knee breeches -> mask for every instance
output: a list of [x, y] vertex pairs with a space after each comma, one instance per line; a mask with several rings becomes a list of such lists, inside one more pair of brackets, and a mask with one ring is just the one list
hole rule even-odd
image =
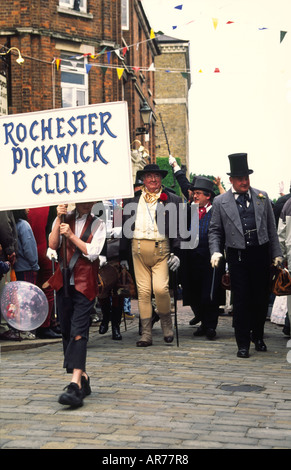
[[152, 292], [154, 293], [157, 307], [159, 313], [165, 314], [170, 312], [169, 276], [169, 270], [167, 262], [169, 257], [169, 244], [167, 240], [156, 242], [152, 240], [139, 240], [133, 239], [132, 244], [132, 252], [135, 276], [137, 285], [139, 310], [141, 319], [150, 318], [152, 314], [152, 305], [151, 300], [152, 296]]

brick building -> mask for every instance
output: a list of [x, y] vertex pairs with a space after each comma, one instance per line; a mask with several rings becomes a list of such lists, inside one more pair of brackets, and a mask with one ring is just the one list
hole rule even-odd
[[[2, 113], [15, 114], [64, 107], [125, 100], [128, 102], [130, 138], [132, 143], [137, 139], [147, 147], [153, 162], [155, 158], [155, 132], [153, 131], [156, 119], [154, 104], [155, 84], [155, 75], [147, 70], [160, 52], [155, 38], [151, 36], [151, 30], [140, 0], [56, 0], [38, 1], [7, 0], [1, 9], [0, 24], [0, 52], [5, 54], [0, 61], [0, 75], [3, 79], [2, 90], [7, 86], [7, 110], [3, 104]], [[145, 104], [150, 108], [153, 117], [148, 134], [139, 134], [137, 129], [143, 126], [139, 107]], [[16, 62], [19, 50], [24, 60], [22, 65]]]
[[[189, 130], [188, 111], [188, 93], [191, 83], [189, 69], [189, 42], [160, 34], [157, 39], [161, 54], [156, 58], [155, 65], [161, 72], [156, 74], [155, 84], [156, 90], [156, 113], [159, 119], [159, 114], [161, 114], [167, 135], [171, 152], [173, 156], [181, 158], [181, 164], [186, 167], [187, 174], [189, 174], [189, 157], [188, 134]], [[157, 146], [156, 157], [163, 157], [168, 156], [168, 150], [161, 123], [159, 120], [156, 130]], [[168, 70], [176, 73], [164, 73]]]

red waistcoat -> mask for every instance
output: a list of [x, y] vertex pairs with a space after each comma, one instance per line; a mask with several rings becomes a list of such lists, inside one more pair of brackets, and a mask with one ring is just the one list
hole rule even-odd
[[[85, 295], [89, 300], [93, 300], [97, 296], [98, 292], [97, 275], [98, 275], [99, 259], [92, 262], [90, 261], [81, 254], [78, 259], [73, 269], [74, 277], [74, 283], [75, 289]], [[48, 283], [54, 290], [58, 291], [63, 285], [63, 277], [59, 262], [58, 266], [53, 276], [49, 279]], [[68, 266], [73, 255], [77, 247], [67, 239], [67, 260]], [[71, 230], [75, 233], [75, 211], [67, 217], [66, 221], [70, 226]], [[87, 217], [85, 224], [80, 237], [81, 238], [94, 218], [89, 214]], [[90, 243], [93, 237], [92, 232], [91, 232], [88, 238], [85, 242]], [[62, 242], [59, 253], [62, 254], [63, 246], [63, 242]]]

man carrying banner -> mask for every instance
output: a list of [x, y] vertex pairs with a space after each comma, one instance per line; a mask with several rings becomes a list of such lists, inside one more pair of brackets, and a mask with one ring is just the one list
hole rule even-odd
[[[170, 309], [169, 278], [169, 269], [175, 271], [181, 263], [178, 256], [180, 248], [180, 240], [178, 230], [178, 222], [179, 204], [183, 199], [163, 188], [161, 182], [168, 172], [159, 168], [157, 164], [148, 164], [141, 170], [137, 172], [137, 178], [142, 179], [143, 183], [142, 189], [136, 192], [135, 197], [126, 201], [123, 211], [123, 236], [120, 247], [120, 253], [121, 265], [128, 267], [127, 261], [130, 256], [130, 248], [132, 252], [134, 271], [138, 293], [138, 300], [142, 331], [142, 335], [136, 345], [140, 347], [152, 346], [152, 290], [155, 296], [156, 303], [165, 342], [169, 343], [173, 341], [173, 333]], [[172, 210], [167, 211], [168, 204]], [[131, 218], [131, 210], [134, 212]]]
[[[57, 215], [49, 239], [49, 248], [59, 251], [59, 264], [55, 273], [48, 281], [51, 287], [57, 291], [57, 304], [61, 330], [63, 338], [64, 360], [64, 365], [68, 373], [72, 373], [71, 383], [67, 386], [65, 391], [59, 396], [59, 403], [76, 407], [82, 406], [84, 397], [91, 393], [89, 378], [86, 372], [86, 362], [87, 344], [89, 332], [90, 313], [97, 295], [97, 278], [99, 259], [98, 259], [104, 244], [106, 236], [105, 222], [90, 213], [94, 203], [77, 203], [74, 211], [67, 213], [67, 205], [62, 204], [57, 207]], [[58, 250], [66, 245], [66, 254], [69, 272], [69, 286], [66, 286], [62, 271], [64, 255], [62, 260], [63, 250]]]

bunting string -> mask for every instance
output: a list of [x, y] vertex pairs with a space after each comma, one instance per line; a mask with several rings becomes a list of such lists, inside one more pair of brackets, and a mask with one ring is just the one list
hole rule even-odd
[[[90, 58], [92, 60], [99, 59], [106, 54], [107, 64], [103, 63], [96, 63], [90, 62], [85, 65], [87, 74], [91, 71], [93, 66], [94, 67], [100, 68], [104, 75], [108, 69], [115, 69], [119, 80], [122, 77], [124, 70], [130, 70], [136, 73], [143, 72], [168, 73], [181, 74], [184, 78], [188, 78], [189, 74], [194, 72], [189, 70], [191, 69], [158, 68], [153, 63], [148, 67], [126, 64], [123, 66], [112, 64], [112, 53], [115, 53], [118, 58], [122, 61], [124, 61], [129, 49], [135, 47], [137, 51], [141, 45], [164, 35], [161, 31], [154, 33], [153, 29], [150, 29], [149, 37], [145, 40], [118, 48], [108, 50], [108, 46], [103, 47], [101, 51], [96, 54], [87, 53], [83, 54], [79, 54], [71, 56], [65, 60], [77, 61], [86, 57]], [[61, 67], [62, 58], [54, 58], [51, 62], [38, 58], [26, 56], [22, 56], [28, 59], [52, 65], [55, 65], [57, 70]], [[220, 22], [218, 18], [211, 18], [211, 19], [214, 30], [217, 30], [218, 26], [222, 25], [227, 26], [234, 24], [234, 23], [239, 24], [239, 22], [230, 20], [228, 21]], [[175, 25], [171, 27], [173, 30], [196, 22], [197, 24], [199, 17], [191, 20], [179, 26]], [[288, 31], [280, 30], [279, 40], [281, 44], [284, 40]], [[174, 9], [182, 11], [184, 4], [179, 4], [174, 7]], [[5, 52], [0, 55], [8, 54], [9, 50], [4, 46], [0, 46]], [[220, 73], [219, 67], [213, 67], [213, 73]], [[259, 32], [269, 29], [268, 27], [258, 27]], [[62, 70], [67, 70], [70, 68], [64, 64], [62, 64]], [[202, 73], [202, 69], [197, 68], [198, 73]]]

